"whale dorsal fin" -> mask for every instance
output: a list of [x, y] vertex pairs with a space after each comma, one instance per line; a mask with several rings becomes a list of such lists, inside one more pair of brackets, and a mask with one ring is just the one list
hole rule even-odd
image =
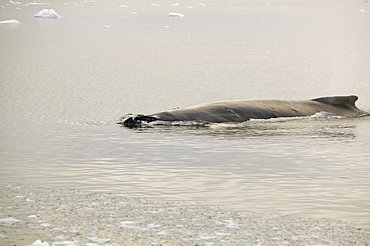
[[322, 103], [340, 106], [345, 107], [356, 107], [355, 104], [355, 103], [358, 99], [359, 98], [355, 95], [351, 95], [349, 96], [340, 96], [328, 97], [324, 97], [313, 99], [312, 100], [312, 101], [316, 101]]

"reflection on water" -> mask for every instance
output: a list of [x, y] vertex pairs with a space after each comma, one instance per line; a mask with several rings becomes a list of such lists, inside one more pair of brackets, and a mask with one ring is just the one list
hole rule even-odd
[[133, 129], [132, 131], [143, 132], [147, 132], [153, 130], [157, 132], [161, 132], [181, 134], [187, 134], [211, 136], [218, 138], [230, 139], [237, 138], [265, 137], [282, 136], [311, 137], [318, 137], [331, 138], [331, 140], [351, 139], [356, 137], [356, 124], [352, 123], [358, 119], [350, 119], [340, 118], [334, 119], [326, 118], [314, 119], [299, 117], [286, 119], [261, 120], [242, 123], [208, 123], [186, 122], [167, 122], [147, 124], [142, 127]]
[[[340, 218], [363, 224], [370, 224], [370, 198], [368, 191], [370, 177], [368, 143], [370, 128], [368, 117], [353, 119], [326, 119], [257, 123], [233, 125], [211, 125], [207, 127], [157, 126], [150, 128], [130, 129], [117, 126], [85, 126], [31, 123], [28, 128], [26, 122], [19, 122], [17, 127], [6, 133], [7, 145], [2, 144], [0, 160], [2, 164], [1, 179], [3, 183], [22, 182], [41, 184], [57, 187], [75, 187], [131, 196], [148, 196], [153, 199], [186, 201], [212, 205], [226, 205], [243, 210], [270, 211], [322, 217]], [[21, 133], [22, 138], [15, 137]]]

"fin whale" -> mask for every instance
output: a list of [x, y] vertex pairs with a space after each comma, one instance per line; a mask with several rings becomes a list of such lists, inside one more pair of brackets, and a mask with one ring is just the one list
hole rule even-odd
[[198, 121], [214, 123], [237, 122], [244, 122], [253, 119], [265, 119], [283, 117], [309, 116], [322, 111], [328, 112], [340, 116], [351, 117], [358, 116], [362, 111], [356, 107], [355, 102], [359, 99], [354, 95], [344, 96], [324, 97], [307, 100], [296, 101], [290, 100], [240, 100], [217, 102], [210, 103], [192, 106], [184, 108], [161, 112], [149, 115], [142, 115], [132, 116], [124, 119], [118, 123], [128, 127], [135, 127], [140, 126], [141, 122], [164, 121]]

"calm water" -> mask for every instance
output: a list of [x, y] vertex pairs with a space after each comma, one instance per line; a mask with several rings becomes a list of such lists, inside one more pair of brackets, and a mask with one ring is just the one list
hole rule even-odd
[[[306, 99], [323, 96], [355, 94], [359, 96], [358, 107], [370, 111], [370, 33], [370, 3], [359, 1], [272, 1], [248, 0], [169, 1], [89, 1], [81, 2], [45, 1], [43, 6], [24, 1], [16, 5], [0, 0], [0, 20], [18, 19], [21, 25], [0, 25], [0, 115], [0, 182], [39, 184], [49, 187], [73, 187], [132, 196], [143, 196], [164, 201], [174, 200], [211, 205], [227, 205], [241, 210], [270, 211], [317, 217], [329, 217], [370, 225], [370, 117], [351, 119], [312, 118], [295, 120], [253, 122], [242, 124], [216, 124], [205, 127], [171, 127], [157, 126], [152, 128], [130, 129], [120, 127], [114, 123], [120, 117], [128, 113], [152, 113], [177, 107], [230, 99]], [[32, 16], [44, 8], [53, 8], [63, 19], [39, 19]], [[185, 17], [168, 17], [169, 12], [183, 13]]]

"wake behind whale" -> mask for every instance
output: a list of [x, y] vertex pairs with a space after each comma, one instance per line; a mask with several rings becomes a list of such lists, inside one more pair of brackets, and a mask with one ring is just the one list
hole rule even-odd
[[228, 123], [235, 122], [237, 123], [250, 121], [252, 119], [268, 119], [286, 117], [292, 117], [309, 116], [314, 115], [320, 112], [326, 112], [334, 115], [348, 117], [354, 117], [364, 113], [356, 107], [355, 103], [359, 98], [353, 94], [349, 96], [344, 96], [324, 97], [307, 100], [293, 101], [295, 100], [240, 100], [217, 102], [210, 103], [192, 106], [180, 109], [171, 110], [148, 115], [137, 115], [124, 118], [118, 123], [128, 127], [140, 127], [143, 122], [149, 123], [154, 121], [175, 122], [192, 122], [215, 123]]

